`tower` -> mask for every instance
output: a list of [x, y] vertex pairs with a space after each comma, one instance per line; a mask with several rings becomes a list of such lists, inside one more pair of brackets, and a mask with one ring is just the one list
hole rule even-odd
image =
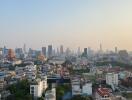
[[61, 45], [60, 48], [60, 54], [63, 54], [63, 45]]
[[46, 47], [42, 47], [42, 53], [45, 57], [46, 55]]
[[100, 51], [102, 52], [103, 51], [102, 48], [102, 44], [100, 44]]
[[87, 48], [84, 48], [84, 55], [87, 56]]
[[26, 44], [24, 44], [23, 48], [23, 52], [26, 53]]
[[118, 50], [116, 46], [115, 49], [115, 53], [118, 53]]
[[48, 45], [48, 57], [52, 57], [52, 45]]

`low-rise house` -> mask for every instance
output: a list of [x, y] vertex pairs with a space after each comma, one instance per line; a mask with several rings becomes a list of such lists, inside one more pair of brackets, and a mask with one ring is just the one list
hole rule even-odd
[[110, 90], [107, 88], [98, 88], [95, 94], [96, 100], [112, 100], [110, 99], [111, 95]]

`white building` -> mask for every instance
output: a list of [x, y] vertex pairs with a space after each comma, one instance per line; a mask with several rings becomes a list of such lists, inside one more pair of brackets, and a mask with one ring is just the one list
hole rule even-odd
[[72, 93], [73, 97], [75, 95], [81, 95], [81, 91], [82, 92], [80, 83], [79, 79], [76, 79], [72, 80]]
[[42, 94], [47, 87], [47, 80], [46, 80], [37, 79], [33, 80], [30, 86], [30, 94], [35, 98], [41, 97], [42, 95]]
[[85, 83], [84, 85], [83, 83], [82, 90], [82, 95], [92, 95], [92, 83]]
[[109, 85], [118, 85], [118, 74], [112, 73], [107, 73], [106, 76], [106, 83]]
[[53, 88], [50, 90], [46, 91], [45, 96], [45, 100], [56, 100], [56, 90], [57, 89]]
[[25, 70], [26, 76], [28, 79], [29, 80], [37, 78], [36, 77], [36, 71], [37, 73], [36, 65], [29, 65], [25, 67]]

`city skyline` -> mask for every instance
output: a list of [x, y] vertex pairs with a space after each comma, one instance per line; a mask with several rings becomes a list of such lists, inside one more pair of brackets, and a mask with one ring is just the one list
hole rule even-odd
[[114, 50], [115, 47], [117, 47], [120, 49], [126, 49], [132, 51], [131, 43], [132, 43], [131, 36], [132, 38], [132, 28], [131, 30], [132, 24], [132, 12], [131, 14], [132, 9], [131, 4], [132, 6], [132, 1], [128, 0], [129, 1], [120, 0], [114, 1], [94, 0], [90, 1], [86, 0], [78, 1], [80, 0], [71, 0], [63, 1], [59, 0], [53, 1], [54, 0], [48, 1], [44, 1], [40, 0], [39, 2], [34, 0], [30, 1], [25, 0], [21, 1], [16, 0], [0, 1], [0, 35], [1, 33], [0, 40], [0, 47], [6, 46], [9, 48], [23, 47], [24, 42], [28, 48], [29, 47], [36, 49], [52, 44], [53, 46], [58, 47], [63, 44], [66, 48], [68, 47], [72, 49], [77, 49], [78, 47], [82, 48], [89, 47], [93, 48], [94, 50], [98, 50], [101, 42], [103, 50], [110, 49]]

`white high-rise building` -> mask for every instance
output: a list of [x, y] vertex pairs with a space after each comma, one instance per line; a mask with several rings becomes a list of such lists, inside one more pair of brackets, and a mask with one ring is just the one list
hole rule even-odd
[[106, 83], [109, 85], [118, 85], [118, 74], [114, 73], [107, 73], [106, 76]]
[[47, 87], [47, 79], [43, 80], [39, 79], [36, 79], [32, 81], [30, 85], [30, 94], [35, 98], [41, 97], [42, 95], [42, 94]]

